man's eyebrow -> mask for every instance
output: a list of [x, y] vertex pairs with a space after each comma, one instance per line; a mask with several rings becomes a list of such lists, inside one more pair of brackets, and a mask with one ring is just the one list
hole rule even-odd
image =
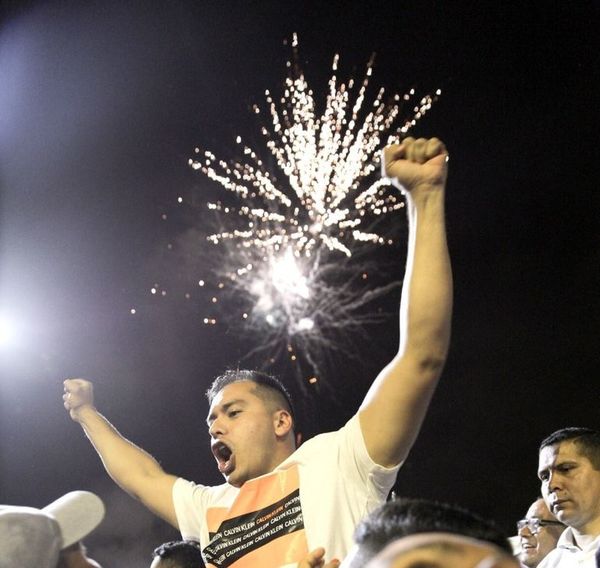
[[556, 463], [554, 467], [559, 467], [567, 465], [570, 466], [575, 466], [579, 465], [579, 462], [575, 459], [570, 458]]
[[[246, 400], [238, 398], [225, 403], [220, 407], [222, 412], [226, 412], [232, 406], [236, 404], [246, 404]], [[216, 417], [215, 413], [211, 412], [206, 420], [207, 425], [209, 425], [213, 422]]]
[[566, 458], [562, 459], [557, 457], [556, 460], [552, 463], [538, 471], [538, 477], [544, 472], [549, 470], [553, 470], [562, 467], [566, 465], [571, 466], [576, 466], [580, 464], [576, 459], [570, 458]]

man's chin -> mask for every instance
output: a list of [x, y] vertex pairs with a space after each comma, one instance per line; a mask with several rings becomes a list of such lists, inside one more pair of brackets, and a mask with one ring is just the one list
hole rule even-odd
[[237, 476], [235, 471], [232, 471], [232, 472], [228, 474], [224, 474], [225, 479], [228, 484], [238, 488], [242, 486], [246, 479], [242, 479], [238, 474]]
[[523, 566], [530, 568], [536, 566], [540, 563], [537, 560], [537, 552], [534, 548], [530, 550], [523, 550], [519, 555], [519, 560]]

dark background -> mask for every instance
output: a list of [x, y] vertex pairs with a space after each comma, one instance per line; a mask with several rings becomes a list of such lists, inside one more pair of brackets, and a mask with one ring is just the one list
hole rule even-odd
[[[333, 54], [341, 54], [340, 77], [362, 77], [370, 53], [377, 52], [373, 84], [402, 92], [414, 85], [425, 92], [440, 87], [444, 94], [413, 134], [443, 138], [451, 153], [447, 214], [456, 293], [450, 358], [419, 439], [398, 478], [397, 493], [457, 502], [494, 519], [509, 532], [539, 491], [536, 478], [537, 444], [546, 434], [566, 425], [598, 426], [598, 176], [598, 2], [590, 2], [433, 2], [178, 1], [170, 2], [3, 2], [0, 43], [0, 312], [13, 323], [14, 339], [0, 346], [0, 502], [41, 507], [71, 489], [93, 489], [107, 502], [107, 518], [88, 542], [92, 555], [107, 567], [147, 567], [152, 547], [178, 535], [111, 484], [87, 440], [61, 407], [62, 379], [76, 375], [95, 379], [98, 407], [129, 437], [157, 457], [167, 470], [201, 482], [221, 482], [209, 451], [203, 392], [215, 374], [239, 361], [261, 338], [239, 337], [226, 327], [202, 325], [201, 301], [148, 302], [148, 286], [174, 269], [165, 246], [188, 228], [175, 211], [177, 195], [189, 196], [211, 185], [186, 165], [195, 145], [206, 145], [226, 156], [235, 135], [257, 132], [247, 107], [281, 84], [289, 51], [282, 42], [298, 31], [301, 61], [310, 83], [323, 98]], [[339, 427], [355, 410], [374, 376], [392, 356], [397, 344], [395, 315], [383, 325], [371, 327], [359, 344], [359, 364], [342, 359], [321, 378], [331, 389], [311, 389], [303, 402], [313, 431]], [[399, 299], [393, 293], [387, 300], [391, 314]], [[401, 277], [404, 252], [400, 249], [397, 278]], [[164, 211], [172, 221], [160, 224]]]

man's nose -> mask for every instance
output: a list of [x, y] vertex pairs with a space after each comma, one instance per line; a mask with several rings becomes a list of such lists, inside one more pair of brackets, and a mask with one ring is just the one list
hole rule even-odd
[[219, 419], [215, 419], [210, 425], [208, 430], [211, 437], [215, 438], [224, 433], [224, 429], [222, 423]]
[[547, 487], [548, 485], [548, 493], [551, 493], [561, 488], [561, 477], [555, 472], [550, 472], [549, 475], [548, 482]]
[[530, 538], [534, 536], [530, 528], [529, 529], [529, 525], [525, 525], [525, 526], [519, 529], [518, 530], [518, 535], [521, 537], [526, 538]]

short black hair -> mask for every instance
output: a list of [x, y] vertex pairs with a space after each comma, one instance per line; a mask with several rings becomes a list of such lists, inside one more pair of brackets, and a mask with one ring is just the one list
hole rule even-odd
[[465, 536], [490, 543], [511, 554], [512, 550], [507, 537], [493, 522], [485, 519], [461, 507], [430, 500], [411, 498], [399, 498], [385, 503], [368, 515], [357, 525], [354, 535], [355, 544], [358, 545], [358, 552], [349, 565], [353, 568], [362, 566], [379, 553], [386, 545], [399, 538], [418, 533], [440, 532], [451, 533]]
[[579, 453], [589, 459], [595, 470], [600, 470], [600, 432], [589, 428], [581, 427], [566, 427], [554, 432], [544, 439], [540, 444], [539, 451], [546, 447], [560, 444], [566, 441], [572, 441], [577, 447]]
[[167, 561], [168, 568], [204, 568], [205, 565], [202, 557], [200, 545], [198, 542], [190, 540], [183, 540], [181, 541], [170, 541], [162, 544], [153, 551], [153, 558], [158, 557]]
[[289, 392], [280, 380], [273, 376], [257, 370], [234, 369], [226, 371], [215, 379], [209, 388], [206, 392], [206, 396], [210, 405], [219, 392], [228, 385], [238, 382], [247, 381], [257, 384], [256, 392], [257, 396], [267, 402], [271, 402], [280, 405], [290, 413], [294, 426], [296, 422], [293, 401]]

